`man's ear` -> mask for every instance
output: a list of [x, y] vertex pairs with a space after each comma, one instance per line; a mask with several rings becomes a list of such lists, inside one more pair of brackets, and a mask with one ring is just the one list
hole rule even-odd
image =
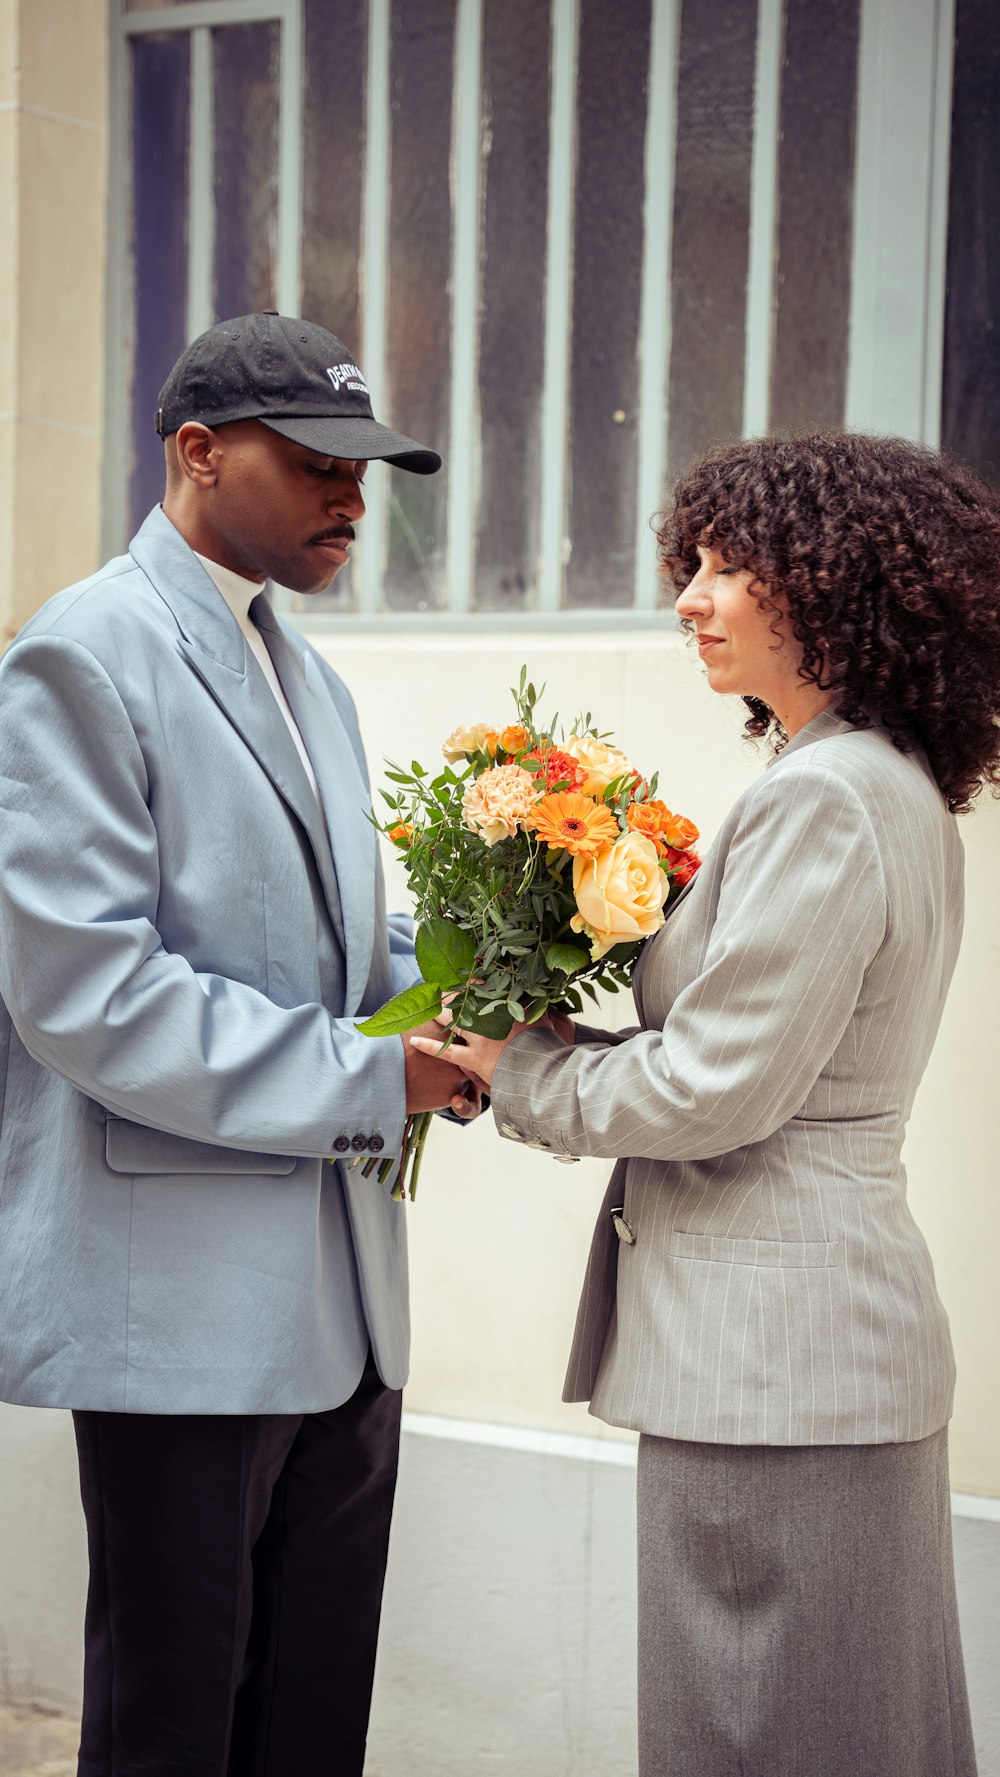
[[176, 460], [181, 473], [190, 481], [203, 488], [209, 488], [217, 483], [221, 447], [214, 431], [200, 422], [191, 421], [181, 425], [174, 437]]

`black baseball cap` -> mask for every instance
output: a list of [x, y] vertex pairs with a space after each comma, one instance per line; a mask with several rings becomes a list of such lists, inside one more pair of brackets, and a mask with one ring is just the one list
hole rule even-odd
[[347, 460], [381, 460], [418, 474], [432, 474], [442, 466], [439, 454], [375, 421], [367, 385], [351, 353], [341, 341], [320, 326], [269, 310], [220, 322], [199, 336], [177, 360], [159, 394], [155, 429], [164, 439], [189, 420], [215, 426], [253, 418], [296, 442], [325, 455]]

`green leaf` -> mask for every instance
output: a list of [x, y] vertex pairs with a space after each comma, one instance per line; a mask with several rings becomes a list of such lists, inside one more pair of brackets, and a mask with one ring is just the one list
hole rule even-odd
[[426, 1022], [440, 1011], [442, 1002], [441, 986], [433, 983], [419, 982], [401, 992], [364, 1021], [356, 1021], [356, 1027], [361, 1033], [373, 1038], [401, 1034]]
[[632, 960], [640, 947], [641, 940], [619, 943], [606, 951], [602, 960], [604, 965], [610, 965], [621, 966]]
[[510, 1034], [513, 1022], [511, 1015], [505, 1008], [491, 1012], [468, 1010], [462, 1016], [462, 1028], [474, 1033], [495, 1039], [501, 1040]]
[[572, 975], [589, 961], [589, 952], [581, 949], [572, 944], [555, 942], [548, 945], [545, 952], [546, 962], [550, 968], [559, 970], [566, 975]]
[[467, 977], [475, 962], [476, 944], [470, 933], [448, 920], [438, 919], [419, 925], [415, 941], [416, 960], [425, 981], [446, 988], [457, 986]]

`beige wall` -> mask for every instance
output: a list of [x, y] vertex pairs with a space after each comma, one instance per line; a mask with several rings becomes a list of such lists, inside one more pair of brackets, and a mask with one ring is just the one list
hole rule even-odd
[[[583, 1407], [560, 1404], [561, 1381], [593, 1219], [609, 1170], [601, 1161], [569, 1167], [499, 1140], [490, 1121], [463, 1131], [435, 1124], [416, 1205], [407, 1208], [413, 1258], [414, 1360], [407, 1402], [412, 1410], [604, 1435]], [[390, 635], [322, 644], [355, 693], [375, 782], [382, 756], [433, 761], [443, 735], [460, 721], [504, 718], [522, 659], [536, 682], [547, 681], [545, 707], [570, 715], [581, 707], [595, 712], [644, 771], [661, 770], [661, 793], [670, 805], [692, 816], [709, 839], [728, 806], [764, 761], [741, 737], [739, 709], [707, 691], [701, 670], [677, 636], [655, 631], [628, 642], [577, 635], [394, 641]], [[939, 1041], [916, 1105], [906, 1152], [912, 1209], [930, 1244], [957, 1351], [959, 1386], [951, 1439], [955, 1490], [1000, 1497], [1000, 1318], [997, 1307], [1000, 1240], [997, 1127], [1000, 948], [996, 922], [996, 886], [1000, 878], [1000, 804], [989, 802], [959, 823], [967, 851], [968, 911], [965, 941]], [[404, 904], [405, 882], [397, 859], [389, 857], [390, 905]], [[622, 997], [609, 1003], [609, 1022], [630, 1020]]]
[[107, 0], [0, 0], [0, 525], [0, 642], [6, 641], [46, 595], [97, 566], [99, 552], [107, 133]]

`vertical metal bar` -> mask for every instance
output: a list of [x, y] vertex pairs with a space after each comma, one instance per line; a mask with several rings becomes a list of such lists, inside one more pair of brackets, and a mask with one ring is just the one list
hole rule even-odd
[[644, 188], [644, 237], [639, 349], [640, 368], [639, 381], [640, 398], [637, 476], [637, 515], [634, 603], [637, 609], [655, 609], [659, 591], [649, 519], [662, 503], [667, 421], [667, 373], [671, 328], [670, 265], [676, 132], [676, 95], [680, 0], [653, 0], [652, 9]]
[[298, 316], [301, 298], [301, 175], [303, 150], [302, 129], [302, 0], [286, 0], [281, 25], [279, 112], [278, 223], [276, 299], [278, 309], [282, 314]]
[[480, 462], [477, 389], [480, 217], [480, 104], [482, 28], [482, 0], [459, 0], [455, 60], [455, 93], [452, 156], [453, 223], [452, 340], [447, 564], [446, 579], [449, 610], [460, 613], [470, 610]]
[[928, 253], [926, 323], [926, 366], [924, 391], [923, 442], [936, 449], [940, 447], [942, 398], [952, 101], [955, 29], [955, 0], [938, 0], [931, 156], [931, 180]]
[[551, 92], [543, 400], [542, 405], [542, 491], [538, 609], [553, 613], [561, 608], [563, 577], [568, 541], [565, 536], [568, 375], [572, 324], [572, 256], [575, 167], [575, 94], [580, 0], [552, 0], [552, 88]]
[[775, 242], [781, 66], [783, 43], [783, 0], [758, 0], [757, 42], [751, 182], [750, 244], [747, 288], [743, 435], [754, 436], [767, 432], [770, 412], [770, 388], [774, 315]]
[[[379, 415], [386, 370], [386, 293], [391, 121], [390, 80], [390, 0], [369, 0], [367, 94], [362, 253], [363, 370], [372, 394], [374, 411]], [[360, 530], [357, 557], [359, 572], [358, 610], [369, 616], [379, 609], [384, 562], [389, 468], [374, 464], [365, 485], [367, 514]]]
[[855, 179], [851, 309], [845, 418], [849, 427], [922, 439], [927, 412], [930, 223], [932, 204], [932, 139], [938, 71], [935, 65], [939, 25], [937, 0], [862, 0]]
[[210, 327], [214, 319], [214, 248], [213, 141], [213, 65], [211, 28], [198, 26], [191, 34], [191, 89], [190, 106], [187, 331], [189, 341]]

